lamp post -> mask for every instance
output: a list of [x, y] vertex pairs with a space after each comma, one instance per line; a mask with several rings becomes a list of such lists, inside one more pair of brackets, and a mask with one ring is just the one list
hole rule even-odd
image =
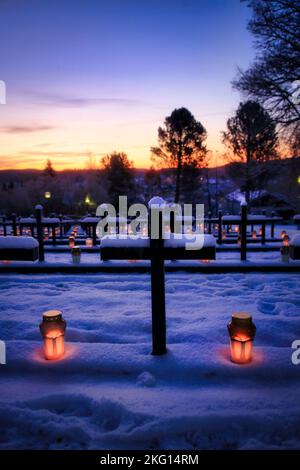
[[84, 200], [86, 207], [86, 209], [88, 212], [91, 204], [91, 199], [89, 195], [86, 195], [85, 200]]

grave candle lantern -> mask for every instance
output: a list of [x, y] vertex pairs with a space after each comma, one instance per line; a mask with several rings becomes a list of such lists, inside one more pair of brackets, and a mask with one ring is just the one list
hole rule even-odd
[[252, 231], [252, 239], [257, 239], [257, 233], [254, 229], [254, 231]]
[[60, 358], [64, 355], [65, 349], [64, 343], [64, 339], [66, 327], [66, 323], [62, 316], [62, 312], [58, 310], [51, 310], [43, 313], [43, 320], [40, 325], [40, 329], [44, 342], [44, 355], [47, 360], [55, 360]]
[[283, 243], [280, 249], [281, 257], [282, 262], [289, 262], [290, 256], [289, 240], [289, 236], [286, 234], [283, 239]]
[[290, 240], [288, 235], [286, 234], [283, 238], [283, 246], [289, 246], [289, 240]]
[[231, 321], [228, 325], [228, 330], [230, 337], [231, 360], [236, 363], [241, 364], [250, 362], [252, 358], [253, 342], [256, 332], [256, 328], [252, 320], [251, 315], [243, 312], [233, 313]]
[[87, 238], [85, 242], [87, 248], [92, 248], [93, 246], [93, 242], [92, 238]]
[[282, 230], [281, 235], [281, 239], [285, 239], [284, 238], [287, 234], [288, 233], [284, 230]]
[[69, 247], [72, 248], [75, 246], [75, 238], [72, 236], [70, 236], [69, 239]]
[[81, 254], [81, 250], [79, 246], [74, 246], [72, 249], [71, 254], [72, 252], [72, 259], [73, 263], [77, 264], [80, 263]]

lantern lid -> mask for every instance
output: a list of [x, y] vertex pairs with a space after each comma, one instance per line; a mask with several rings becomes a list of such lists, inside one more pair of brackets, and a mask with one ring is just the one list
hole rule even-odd
[[249, 314], [245, 312], [237, 312], [233, 314], [232, 315], [232, 321], [235, 323], [243, 323], [243, 324], [247, 323], [251, 323], [252, 321], [252, 316]]
[[43, 320], [48, 321], [53, 321], [60, 320], [62, 317], [62, 311], [58, 310], [50, 310], [43, 313]]

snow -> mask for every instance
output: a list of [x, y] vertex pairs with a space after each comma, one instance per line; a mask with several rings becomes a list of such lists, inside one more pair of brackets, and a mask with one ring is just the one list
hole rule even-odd
[[[43, 224], [58, 224], [60, 223], [60, 219], [55, 217], [43, 217], [42, 220]], [[36, 218], [28, 217], [26, 218], [20, 218], [18, 221], [19, 224], [24, 224], [22, 225], [29, 224], [36, 224]]]
[[[254, 215], [248, 214], [247, 216], [247, 220], [253, 222], [262, 222], [266, 221], [267, 217], [263, 215]], [[239, 222], [241, 219], [242, 218], [238, 215], [226, 215], [221, 217], [223, 222], [230, 221], [228, 222], [234, 221]], [[248, 204], [240, 204], [243, 205], [243, 206]]]
[[148, 205], [149, 209], [151, 207], [161, 207], [166, 205], [166, 201], [162, 198], [158, 196], [154, 196], [149, 200]]
[[174, 248], [181, 247], [183, 248], [192, 243], [196, 245], [200, 249], [204, 247], [216, 247], [216, 240], [213, 235], [203, 234], [183, 234], [185, 235], [177, 234], [169, 234], [170, 238], [165, 240], [165, 246]]
[[241, 220], [241, 217], [240, 216], [230, 215], [224, 215], [226, 216], [222, 216], [222, 221], [226, 222], [227, 221], [237, 221], [237, 222]]
[[[1, 299], [0, 335], [7, 345], [7, 364], [0, 367], [0, 397], [1, 449], [173, 449], [294, 449], [300, 446], [299, 419], [300, 367], [291, 363], [291, 343], [299, 338], [300, 292], [300, 274], [294, 274], [206, 274], [166, 273], [166, 286], [168, 355], [157, 357], [151, 355], [151, 321], [150, 276], [145, 274], [51, 275], [12, 275], [0, 276]], [[226, 324], [237, 310], [251, 313], [257, 328], [253, 362], [244, 366], [234, 365], [229, 359], [229, 344]], [[66, 355], [62, 360], [50, 362], [43, 359], [39, 326], [43, 311], [60, 308], [67, 322]]]
[[79, 223], [98, 223], [100, 219], [100, 217], [94, 217], [88, 216], [90, 217], [86, 217], [80, 220]]
[[[127, 223], [127, 218], [123, 217], [112, 217], [108, 216], [104, 219], [109, 223], [117, 223], [115, 222], [123, 223]], [[80, 220], [79, 222], [82, 223], [98, 223], [100, 220], [100, 216], [98, 217], [86, 217]]]
[[122, 235], [123, 234], [119, 235], [107, 235], [101, 238], [101, 247], [136, 247], [141, 248], [149, 246], [149, 239], [145, 237], [141, 237], [138, 235], [131, 235], [129, 238], [126, 234]]
[[[171, 237], [164, 240], [166, 247], [184, 247], [190, 243], [194, 243], [201, 247], [216, 247], [216, 241], [213, 235], [193, 234], [187, 235], [165, 233], [166, 237]], [[125, 235], [114, 236], [106, 235], [101, 240], [101, 247], [137, 247], [139, 248], [148, 247], [150, 243], [148, 237], [141, 237], [137, 235], [133, 235], [129, 237]]]
[[12, 236], [0, 236], [0, 249], [31, 249], [35, 248], [39, 246], [38, 241], [32, 237], [26, 237], [22, 236], [18, 237]]

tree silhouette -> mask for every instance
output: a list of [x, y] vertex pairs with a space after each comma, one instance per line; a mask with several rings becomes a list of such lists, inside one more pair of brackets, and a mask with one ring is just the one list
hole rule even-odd
[[120, 195], [127, 195], [129, 204], [133, 201], [135, 194], [135, 184], [133, 166], [124, 152], [114, 152], [102, 158], [101, 165], [104, 171], [104, 175], [107, 181], [107, 188], [110, 201], [116, 208], [118, 205]]
[[242, 188], [245, 193], [246, 202], [250, 205], [250, 190], [258, 186], [259, 179], [263, 179], [266, 175], [266, 169], [263, 164], [278, 156], [276, 149], [277, 145], [277, 140], [276, 125], [266, 110], [258, 103], [254, 101], [247, 101], [240, 104], [234, 116], [227, 121], [227, 132], [223, 132], [223, 141], [227, 147], [231, 150], [234, 156], [244, 163], [242, 167]]
[[248, 96], [257, 100], [266, 107], [278, 124], [294, 128], [300, 126], [300, 8], [300, 0], [245, 0], [254, 13], [248, 27], [254, 35], [256, 40], [255, 44], [258, 52], [257, 58], [252, 66], [245, 72], [240, 71], [238, 77], [233, 83], [234, 87]]
[[44, 171], [44, 175], [46, 176], [55, 177], [56, 175], [56, 173], [53, 167], [50, 159], [48, 159], [45, 166]]
[[166, 168], [176, 168], [175, 204], [179, 202], [181, 193], [181, 180], [183, 168], [187, 166], [195, 167], [200, 167], [205, 159], [206, 153], [206, 149], [203, 143], [207, 136], [206, 131], [202, 124], [196, 120], [190, 111], [183, 107], [173, 111], [170, 116], [166, 117], [164, 123], [164, 127], [159, 127], [158, 132], [158, 138], [159, 146], [151, 149], [152, 155], [152, 159], [157, 163]]

